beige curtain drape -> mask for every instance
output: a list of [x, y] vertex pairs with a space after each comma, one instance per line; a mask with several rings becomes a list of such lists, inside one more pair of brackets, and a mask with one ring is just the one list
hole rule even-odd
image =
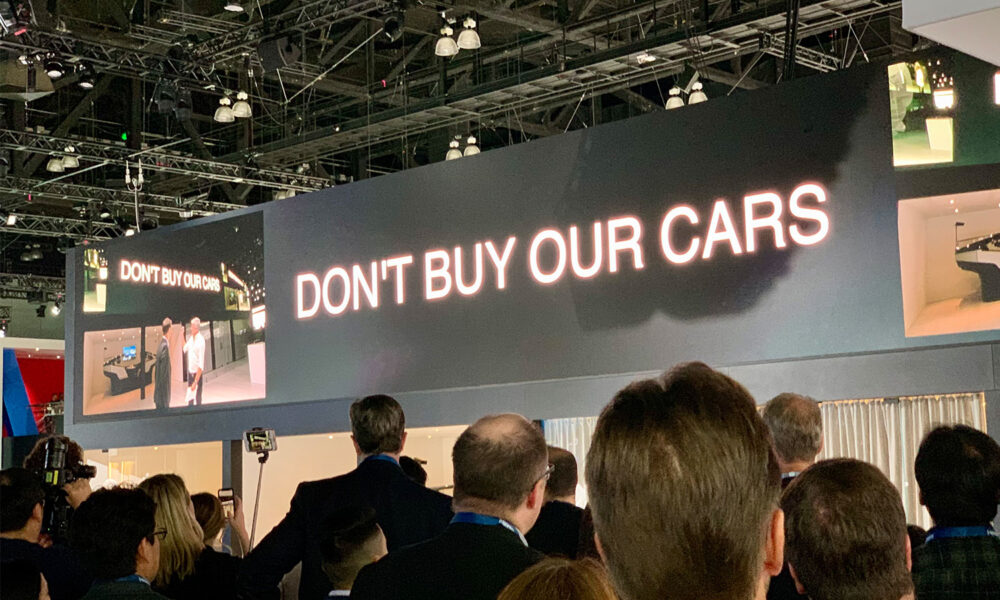
[[543, 429], [547, 444], [568, 450], [573, 454], [577, 461], [579, 481], [576, 500], [579, 506], [586, 506], [587, 497], [584, 477], [587, 453], [590, 447], [597, 420], [597, 416], [544, 420]]
[[824, 448], [819, 458], [848, 457], [866, 461], [880, 468], [900, 491], [908, 521], [925, 528], [932, 527], [931, 519], [919, 502], [919, 491], [913, 472], [913, 463], [921, 440], [934, 426], [950, 424], [963, 424], [985, 431], [986, 426], [984, 393], [966, 393], [944, 395], [824, 402], [820, 404], [824, 431]]

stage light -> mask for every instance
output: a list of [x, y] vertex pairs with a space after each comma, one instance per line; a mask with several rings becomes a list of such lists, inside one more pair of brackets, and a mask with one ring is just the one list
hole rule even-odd
[[52, 306], [51, 311], [52, 316], [57, 316], [60, 314], [61, 310], [61, 306], [59, 301], [55, 301]]
[[470, 135], [467, 140], [467, 145], [463, 152], [463, 156], [470, 156], [478, 154], [481, 152], [479, 147], [477, 145], [477, 141], [475, 137]]
[[93, 68], [89, 65], [85, 64], [78, 68], [78, 79], [77, 84], [79, 88], [87, 90], [93, 89], [95, 85], [95, 81]]
[[445, 160], [454, 160], [462, 157], [464, 155], [460, 149], [460, 143], [458, 139], [453, 139], [449, 145], [449, 149], [446, 154]]
[[62, 159], [62, 164], [65, 169], [71, 169], [79, 167], [79, 162], [78, 157], [74, 154], [76, 149], [72, 146], [67, 146], [65, 149], [66, 155]]
[[130, 227], [125, 230], [124, 234], [127, 238], [128, 237], [134, 236], [136, 232], [133, 228]]
[[438, 40], [435, 47], [435, 55], [443, 57], [449, 57], [457, 55], [459, 51], [459, 47], [455, 41], [451, 36], [453, 34], [453, 30], [450, 26], [446, 25], [439, 30], [442, 36]]
[[692, 87], [692, 91], [690, 95], [688, 100], [688, 104], [696, 104], [704, 102], [708, 100], [707, 96], [703, 90], [703, 84], [700, 82], [695, 82]]
[[237, 100], [232, 107], [232, 112], [235, 118], [248, 118], [252, 116], [252, 110], [250, 105], [248, 102], [248, 94], [243, 91], [239, 91], [237, 95]]
[[60, 157], [51, 157], [47, 163], [46, 167], [46, 171], [52, 173], [61, 173], [65, 171], [62, 158]]
[[54, 57], [52, 57], [45, 60], [44, 67], [46, 73], [50, 79], [57, 79], [63, 76], [65, 71], [62, 63]]
[[475, 29], [476, 25], [476, 21], [471, 17], [467, 17], [463, 22], [463, 29], [458, 36], [457, 43], [458, 48], [469, 50], [479, 49], [481, 46], [481, 40], [479, 34]]
[[680, 87], [674, 86], [668, 92], [669, 97], [665, 105], [665, 109], [676, 109], [685, 106], [685, 102], [681, 96], [682, 91]]
[[42, 252], [37, 247], [30, 252], [31, 259], [34, 260], [40, 260], [44, 257], [43, 256]]
[[46, 314], [46, 308], [47, 308], [45, 304], [43, 304], [38, 306], [36, 310], [36, 316], [39, 318], [45, 318]]
[[16, 214], [12, 213], [8, 213], [5, 218], [6, 226], [10, 227], [16, 225], [18, 218]]
[[100, 205], [98, 214], [101, 219], [107, 219], [111, 217], [111, 213], [109, 209], [105, 204]]
[[405, 19], [405, 14], [398, 6], [383, 18], [383, 33], [390, 41], [394, 42], [400, 39], [403, 34], [403, 27]]
[[240, 13], [244, 12], [243, 6], [238, 2], [234, 0], [228, 0], [224, 6], [224, 10], [235, 13]]
[[222, 123], [230, 123], [235, 121], [235, 117], [232, 109], [230, 106], [231, 102], [229, 98], [224, 95], [219, 101], [220, 106], [217, 109], [214, 115], [214, 121]]
[[657, 57], [646, 52], [642, 52], [636, 56], [636, 60], [639, 65], [643, 65], [657, 61]]

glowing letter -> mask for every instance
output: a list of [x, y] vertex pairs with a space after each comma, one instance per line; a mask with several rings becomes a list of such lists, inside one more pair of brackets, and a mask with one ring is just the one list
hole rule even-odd
[[[534, 238], [531, 244], [529, 252], [529, 264], [532, 275], [539, 283], [546, 284], [553, 283], [561, 277], [566, 267], [566, 245], [564, 240], [560, 233], [553, 229], [546, 229], [538, 233]], [[543, 273], [538, 263], [538, 249], [545, 240], [550, 240], [555, 243], [557, 251], [556, 267], [549, 273]]]
[[[776, 193], [764, 193], [753, 195], [749, 195], [744, 198], [744, 208], [746, 239], [746, 252], [754, 252], [756, 248], [755, 229], [770, 227], [774, 230], [775, 248], [784, 248], [786, 245], [784, 237], [783, 226], [780, 218], [782, 214], [782, 200]], [[755, 217], [755, 205], [768, 202], [772, 208], [768, 216], [761, 218]]]
[[[451, 292], [452, 281], [451, 276], [448, 270], [450, 261], [449, 253], [444, 250], [433, 250], [425, 253], [425, 299], [430, 300], [437, 299], [446, 297]], [[440, 288], [435, 289], [434, 282], [435, 279], [442, 279], [444, 282]], [[432, 265], [436, 261], [441, 265], [436, 268]]]
[[378, 299], [378, 265], [376, 261], [372, 261], [370, 268], [371, 280], [370, 284], [365, 278], [365, 274], [360, 265], [356, 264], [352, 266], [353, 294], [353, 309], [356, 311], [360, 309], [361, 298], [360, 291], [364, 291], [366, 297], [371, 308], [377, 308], [379, 304]]
[[676, 264], [681, 264], [689, 262], [697, 255], [701, 239], [697, 236], [693, 236], [689, 248], [682, 253], [675, 252], [670, 241], [670, 232], [673, 221], [679, 217], [683, 216], [693, 225], [699, 224], [699, 217], [696, 211], [689, 206], [682, 206], [673, 207], [665, 216], [661, 224], [660, 235], [661, 247], [664, 254], [668, 260]]
[[120, 279], [124, 281], [128, 281], [130, 272], [130, 264], [128, 260], [120, 260]]
[[[635, 270], [644, 269], [641, 244], [642, 228], [640, 221], [634, 217], [623, 217], [609, 220], [608, 225], [609, 257], [609, 271], [613, 273], [618, 272], [618, 252], [627, 249], [632, 251]], [[629, 228], [633, 231], [627, 239], [620, 240], [617, 235], [618, 228]]]
[[823, 240], [829, 232], [830, 225], [828, 216], [823, 210], [806, 208], [799, 205], [800, 198], [804, 195], [809, 194], [813, 195], [820, 204], [826, 202], [827, 196], [823, 188], [815, 184], [802, 184], [794, 190], [790, 198], [790, 211], [793, 216], [799, 219], [815, 221], [818, 223], [818, 230], [812, 234], [801, 233], [797, 224], [792, 224], [789, 229], [789, 234], [793, 241], [800, 245], [813, 245]]
[[502, 256], [498, 256], [497, 251], [492, 241], [487, 241], [485, 245], [488, 254], [495, 267], [497, 275], [497, 289], [504, 289], [506, 284], [506, 268], [516, 241], [515, 237], [511, 235], [506, 242]]
[[[714, 244], [719, 241], [726, 240], [730, 243], [733, 254], [737, 255], [742, 253], [741, 245], [738, 238], [727, 206], [724, 200], [721, 199], [716, 201], [714, 206], [709, 229], [706, 239], [702, 258], [707, 260], [711, 257]], [[718, 230], [721, 223], [723, 230]]]
[[413, 263], [413, 259], [412, 255], [407, 255], [386, 259], [383, 263], [390, 269], [396, 268], [395, 278], [396, 300], [397, 304], [403, 304], [405, 300], [404, 293], [405, 289], [404, 266], [409, 265]]
[[588, 278], [592, 277], [598, 273], [601, 267], [603, 259], [602, 230], [602, 224], [595, 221], [593, 229], [593, 254], [594, 258], [592, 264], [588, 267], [583, 267], [580, 263], [580, 253], [578, 237], [578, 228], [575, 226], [570, 227], [569, 233], [570, 255], [570, 261], [572, 269], [576, 276], [583, 278]]
[[[341, 267], [332, 267], [325, 275], [322, 284], [322, 301], [326, 312], [332, 315], [337, 315], [343, 312], [347, 307], [349, 303], [351, 294], [351, 286], [350, 277], [346, 270]], [[341, 302], [335, 305], [330, 302], [330, 283], [335, 276], [341, 279], [343, 286], [343, 298]]]
[[472, 295], [478, 292], [482, 285], [483, 279], [483, 243], [475, 243], [475, 276], [473, 285], [466, 285], [463, 280], [462, 248], [457, 246], [454, 249], [455, 285], [460, 294], [465, 295]]

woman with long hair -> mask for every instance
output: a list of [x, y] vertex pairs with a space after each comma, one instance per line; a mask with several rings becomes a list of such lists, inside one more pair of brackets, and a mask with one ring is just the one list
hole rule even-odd
[[173, 473], [149, 477], [138, 486], [156, 502], [156, 528], [166, 530], [166, 535], [161, 544], [159, 569], [152, 585], [159, 593], [176, 600], [220, 599], [235, 598], [240, 559], [216, 552], [204, 544], [202, 528], [196, 520], [190, 495], [182, 479]]
[[592, 559], [574, 560], [549, 557], [526, 570], [509, 583], [499, 595], [498, 600], [616, 600], [617, 597], [608, 579], [603, 565]]

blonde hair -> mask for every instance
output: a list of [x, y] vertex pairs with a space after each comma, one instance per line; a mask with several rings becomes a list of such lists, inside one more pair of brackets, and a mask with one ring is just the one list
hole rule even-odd
[[205, 549], [202, 529], [192, 514], [190, 495], [181, 477], [175, 474], [162, 474], [148, 478], [137, 486], [153, 499], [156, 504], [155, 520], [157, 529], [165, 529], [167, 533], [161, 544], [159, 568], [153, 583], [157, 586], [167, 586], [173, 581], [182, 580], [193, 573], [196, 561]]
[[561, 558], [550, 557], [536, 564], [523, 572], [510, 582], [499, 595], [498, 600], [561, 600], [569, 598], [575, 600], [616, 600], [617, 596], [610, 583], [603, 565], [589, 558], [577, 561]]

